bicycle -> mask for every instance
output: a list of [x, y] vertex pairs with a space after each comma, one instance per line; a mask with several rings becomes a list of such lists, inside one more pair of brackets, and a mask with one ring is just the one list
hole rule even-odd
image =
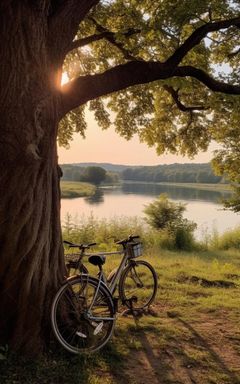
[[[136, 258], [142, 255], [142, 243], [134, 241], [140, 237], [131, 235], [127, 238], [116, 242], [116, 244], [122, 245], [123, 249], [121, 251], [90, 253], [81, 252], [77, 261], [70, 260], [67, 266], [72, 267], [81, 272], [88, 273], [86, 268], [82, 261], [84, 256], [89, 256], [88, 261], [92, 264], [98, 266], [99, 270], [98, 277], [109, 289], [112, 295], [114, 295], [118, 287], [119, 297], [124, 305], [133, 310], [141, 310], [150, 306], [156, 296], [157, 290], [157, 275], [151, 264], [143, 260], [136, 260]], [[103, 270], [103, 266], [106, 260], [106, 256], [110, 256], [112, 255], [123, 255], [120, 265], [115, 269], [106, 277]], [[72, 248], [79, 247], [79, 245], [64, 241]]]
[[[66, 282], [60, 287], [55, 296], [52, 304], [51, 313], [51, 321], [53, 331], [57, 339], [64, 348], [70, 352], [77, 354], [96, 351], [104, 346], [108, 341], [112, 334], [115, 322], [116, 309], [112, 295], [107, 286], [100, 280], [85, 273], [86, 269], [79, 260], [78, 268], [82, 272], [78, 275], [67, 278]], [[77, 245], [81, 252], [81, 256], [84, 255], [86, 249], [95, 244]]]
[[[156, 295], [157, 289], [157, 276], [153, 267], [147, 262], [142, 260], [138, 261], [134, 260], [141, 255], [142, 251], [141, 243], [133, 241], [140, 236], [129, 236], [127, 239], [116, 242], [124, 247], [122, 251], [93, 253], [88, 254], [84, 251], [97, 243], [92, 243], [87, 245], [70, 243], [65, 241], [71, 248], [78, 248], [81, 253], [77, 253], [78, 261], [70, 260], [67, 264], [67, 269], [73, 268], [81, 273], [67, 279], [66, 283], [60, 288], [55, 297], [52, 305], [51, 316], [53, 330], [56, 337], [62, 345], [69, 351], [74, 353], [89, 352], [95, 351], [103, 347], [111, 337], [115, 322], [115, 316], [117, 309], [118, 298], [114, 299], [113, 297], [118, 285], [119, 297], [123, 304], [132, 310], [139, 310], [148, 307], [153, 301]], [[107, 255], [120, 255], [124, 255], [119, 265], [106, 279], [103, 268]], [[89, 256], [88, 261], [99, 268], [98, 278], [90, 276], [87, 269], [82, 260], [84, 256]]]

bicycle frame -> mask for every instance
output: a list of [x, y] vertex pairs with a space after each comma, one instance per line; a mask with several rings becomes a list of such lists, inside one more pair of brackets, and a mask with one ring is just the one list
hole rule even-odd
[[100, 256], [120, 255], [124, 255], [118, 267], [115, 272], [112, 280], [108, 281], [104, 273], [102, 266], [99, 266], [99, 272], [98, 276], [99, 280], [99, 285], [101, 282], [105, 284], [112, 295], [113, 295], [114, 292], [120, 279], [122, 273], [124, 269], [127, 265], [129, 260], [131, 260], [131, 254], [129, 253], [129, 249], [126, 244], [122, 244], [124, 248], [120, 251], [104, 252], [85, 253], [85, 249], [83, 248], [80, 253], [77, 263], [75, 265], [78, 270], [82, 264], [82, 260], [84, 256], [95, 256], [93, 255]]
[[115, 273], [112, 281], [111, 282], [107, 281], [107, 279], [101, 267], [101, 270], [100, 268], [99, 280], [103, 282], [108, 288], [112, 295], [113, 295], [118, 283], [123, 270], [125, 267], [129, 259], [129, 255], [127, 249], [124, 249], [120, 251], [108, 252], [102, 252], [87, 254], [84, 255], [88, 256], [97, 255], [101, 256], [102, 255], [106, 256], [115, 255], [123, 255], [123, 257]]

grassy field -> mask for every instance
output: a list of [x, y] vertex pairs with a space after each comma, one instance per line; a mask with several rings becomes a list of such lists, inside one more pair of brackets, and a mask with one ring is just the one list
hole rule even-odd
[[[167, 251], [159, 252], [152, 249], [144, 258], [154, 265], [158, 274], [159, 286], [156, 302], [148, 312], [134, 317], [120, 308], [113, 339], [101, 351], [92, 355], [81, 357], [68, 354], [59, 346], [52, 348], [49, 354], [40, 360], [35, 361], [12, 357], [0, 362], [0, 384], [62, 384], [123, 384], [127, 383], [140, 384], [240, 384], [240, 328], [239, 324], [240, 310], [240, 252], [235, 250], [188, 253], [179, 253]], [[120, 261], [113, 255], [105, 264], [108, 271]]]
[[94, 185], [88, 183], [78, 182], [65, 181], [61, 181], [61, 197], [64, 198], [68, 198], [83, 197], [90, 196], [94, 195], [96, 189]]

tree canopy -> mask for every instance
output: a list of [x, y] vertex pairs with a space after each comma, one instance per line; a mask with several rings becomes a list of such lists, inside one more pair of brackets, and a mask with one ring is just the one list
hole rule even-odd
[[106, 170], [100, 167], [94, 166], [88, 166], [90, 167], [86, 167], [83, 174], [83, 180], [87, 182], [94, 183], [92, 184], [98, 185], [102, 183], [105, 180], [106, 176]]
[[200, 150], [206, 151], [211, 140], [217, 142], [222, 148], [215, 153], [214, 167], [223, 175], [232, 173], [229, 168], [230, 157], [239, 158], [237, 151], [239, 133], [240, 86], [239, 82], [240, 32], [239, 1], [214, 0], [210, 1], [165, 0], [159, 1], [113, 0], [109, 1], [95, 1], [95, 5], [81, 23], [75, 38], [68, 48], [64, 69], [72, 81], [61, 88], [65, 106], [64, 113], [70, 111], [62, 121], [59, 133], [59, 144], [67, 146], [71, 140], [74, 132], [78, 132], [84, 137], [86, 128], [84, 113], [86, 106], [92, 110], [99, 125], [105, 130], [112, 124], [120, 135], [127, 139], [136, 134], [150, 146], [154, 146], [159, 154], [166, 152], [184, 155], [193, 156]]
[[199, 150], [206, 150], [210, 141], [214, 140], [221, 144], [234, 131], [234, 136], [239, 134], [238, 110], [240, 89], [239, 80], [239, 54], [240, 22], [238, 1], [162, 1], [131, 1], [113, 0], [100, 2], [95, 6], [80, 25], [75, 39], [71, 45], [64, 64], [64, 68], [72, 82], [62, 87], [63, 100], [67, 98], [65, 111], [78, 107], [69, 113], [63, 121], [59, 136], [59, 144], [66, 145], [71, 140], [73, 132], [80, 132], [83, 136], [87, 125], [84, 119], [85, 101], [90, 100], [88, 107], [95, 112], [95, 117], [99, 124], [104, 129], [113, 124], [119, 134], [129, 140], [135, 133], [150, 146], [155, 146], [159, 154], [166, 151], [194, 156]]

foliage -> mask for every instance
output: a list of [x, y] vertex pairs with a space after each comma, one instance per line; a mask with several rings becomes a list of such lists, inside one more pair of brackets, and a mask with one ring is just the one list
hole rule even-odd
[[[89, 167], [85, 167], [71, 164], [63, 164], [65, 165], [61, 165], [61, 167], [63, 174], [62, 180], [67, 181], [85, 181], [89, 178]], [[119, 182], [119, 174], [118, 172], [106, 171], [105, 174], [105, 178], [101, 181], [107, 184], [115, 184]], [[98, 175], [100, 171], [103, 176], [103, 172], [95, 169], [96, 168], [104, 169], [105, 168], [95, 165], [97, 166], [90, 166], [93, 167], [93, 171], [90, 171], [93, 175], [93, 172], [97, 172]], [[92, 182], [92, 177], [90, 176], [89, 182], [94, 184], [93, 180]]]
[[175, 247], [178, 249], [191, 249], [193, 242], [193, 232], [197, 225], [185, 218], [183, 218], [183, 214], [186, 209], [185, 205], [181, 203], [177, 203], [171, 202], [168, 198], [166, 194], [161, 194], [158, 199], [146, 206], [144, 211], [147, 216], [147, 221], [150, 226], [160, 231], [165, 230], [171, 235], [173, 236], [174, 240]]
[[74, 218], [67, 214], [63, 228], [63, 237], [67, 240], [73, 241], [81, 243], [96, 242], [100, 249], [107, 249], [111, 248], [116, 249], [115, 241], [126, 237], [132, 234], [137, 234], [144, 240], [145, 244], [150, 244], [151, 240], [154, 236], [149, 236], [150, 232], [143, 224], [142, 220], [136, 217], [129, 218], [127, 217], [121, 217], [117, 216], [107, 220], [105, 219], [98, 219], [93, 216], [87, 217], [83, 216], [79, 218]]
[[[147, 84], [136, 85], [90, 101], [89, 108], [93, 111], [99, 126], [105, 129], [112, 124], [120, 135], [128, 140], [136, 134], [150, 146], [155, 147], [158, 154], [169, 152], [193, 157], [199, 150], [206, 151], [210, 142], [217, 142], [223, 148], [216, 152], [214, 167], [220, 175], [235, 183], [239, 183], [239, 151], [238, 146], [240, 97], [226, 92], [219, 93], [207, 88], [205, 84], [190, 76], [171, 76], [166, 79], [151, 82]], [[100, 2], [82, 22], [76, 37], [80, 39], [102, 33], [109, 33], [107, 37], [100, 39], [93, 39], [90, 44], [79, 47], [68, 54], [65, 61], [64, 68], [71, 80], [78, 76], [100, 73], [130, 61], [159, 62], [167, 62], [177, 50], [191, 37], [194, 32], [200, 28], [219, 21], [239, 17], [239, 2], [222, 0], [200, 1], [153, 1], [146, 0], [139, 2], [132, 0], [125, 2], [121, 0], [116, 0], [109, 2]], [[239, 46], [240, 30], [239, 24], [210, 31], [187, 51], [180, 61], [181, 65], [190, 66], [204, 71], [215, 79], [230, 84], [239, 84]], [[83, 105], [77, 110], [71, 111], [62, 121], [59, 141], [61, 145], [67, 145], [72, 138], [74, 132], [80, 132], [84, 137], [86, 126]], [[240, 191], [235, 189], [237, 197], [225, 206], [238, 212]], [[197, 182], [205, 182], [209, 175], [199, 173]], [[162, 177], [157, 175], [157, 179]]]
[[[111, 249], [115, 250], [119, 247], [115, 245], [115, 241], [125, 238], [131, 234], [135, 234], [139, 235], [146, 249], [149, 249], [153, 247], [159, 249], [159, 248], [173, 250], [176, 248], [175, 236], [168, 231], [158, 231], [147, 225], [142, 219], [135, 217], [114, 217], [110, 219], [98, 219], [93, 216], [88, 217], [82, 216], [81, 218], [73, 217], [68, 214], [65, 219], [65, 222], [63, 226], [63, 239], [81, 243], [96, 242], [97, 244], [97, 249], [102, 251]], [[188, 249], [195, 249], [195, 242], [189, 242]]]
[[232, 186], [234, 193], [233, 197], [225, 202], [225, 207], [234, 211], [235, 212], [240, 212], [240, 190], [239, 186], [240, 182], [240, 150], [239, 145], [240, 129], [239, 116], [240, 100], [235, 100], [235, 107], [239, 110], [232, 113], [230, 112], [228, 107], [225, 112], [228, 117], [228, 124], [221, 126], [221, 130], [218, 131], [218, 140], [221, 140], [222, 149], [215, 152], [214, 158], [212, 162], [216, 173], [220, 175], [225, 177], [228, 181], [232, 183]]
[[[136, 133], [151, 146], [155, 146], [159, 154], [166, 152], [194, 155], [200, 150], [206, 150], [210, 141], [214, 140], [220, 143], [219, 128], [226, 130], [226, 135], [230, 134], [232, 128], [236, 128], [236, 123], [232, 118], [229, 125], [229, 116], [236, 116], [238, 109], [239, 97], [211, 92], [202, 84], [195, 79], [183, 76], [132, 87], [98, 99], [90, 102], [90, 108], [95, 112], [95, 116], [99, 124], [105, 129], [110, 125], [109, 111], [115, 112], [111, 116], [111, 121], [120, 135], [129, 139]], [[130, 60], [158, 61], [162, 62], [168, 59], [181, 44], [199, 27], [214, 21], [238, 16], [238, 1], [229, 2], [224, 0], [200, 1], [157, 1], [153, 2], [146, 0], [139, 2], [132, 0], [125, 2], [121, 0], [100, 3], [81, 24], [77, 36], [81, 38], [106, 31], [112, 34], [112, 38], [100, 39], [91, 43], [88, 50], [85, 46], [69, 53], [65, 61], [65, 69], [70, 79], [74, 78], [79, 75], [99, 73]], [[239, 39], [239, 28], [233, 27], [211, 32], [188, 52], [182, 60], [182, 64], [194, 66], [203, 70], [219, 79], [235, 84], [238, 78], [238, 55], [233, 53], [237, 50]], [[169, 90], [169, 86], [174, 89], [176, 98]], [[224, 66], [227, 62], [228, 70], [224, 71]], [[74, 124], [69, 129], [75, 131]], [[78, 131], [83, 132], [82, 127]], [[187, 107], [197, 107], [192, 109]]]
[[222, 234], [220, 236], [217, 232], [212, 238], [212, 241], [209, 243], [211, 244], [213, 248], [222, 250], [235, 249], [240, 249], [240, 227], [236, 227], [236, 228], [226, 231]]
[[115, 172], [108, 171], [107, 173], [106, 171], [106, 176], [104, 182], [106, 184], [110, 185], [119, 184], [120, 180], [120, 178], [119, 173]]
[[85, 168], [84, 171], [82, 178], [82, 180], [87, 182], [92, 183], [95, 185], [99, 185], [100, 184], [105, 180], [106, 176], [106, 172], [104, 168], [94, 166], [90, 166]]
[[122, 171], [121, 175], [124, 180], [144, 181], [157, 182], [169, 182], [192, 183], [216, 183], [221, 182], [222, 178], [221, 176], [216, 176], [213, 172], [209, 163], [204, 164], [176, 164], [138, 167], [129, 167]]
[[[120, 178], [126, 180], [156, 182], [192, 183], [204, 183], [213, 184], [223, 182], [222, 176], [215, 176], [209, 163], [190, 164], [186, 163], [187, 164], [177, 164], [149, 166], [138, 166], [134, 167], [126, 166], [122, 171], [119, 165], [119, 171], [116, 165], [116, 171], [107, 171], [104, 183], [110, 184], [118, 183]], [[84, 181], [84, 173], [87, 166], [72, 164], [65, 164], [61, 166], [63, 173], [63, 180], [76, 181]], [[105, 169], [105, 164], [99, 163], [99, 165], [97, 164], [93, 166], [99, 166]], [[111, 169], [115, 169], [113, 164]]]

